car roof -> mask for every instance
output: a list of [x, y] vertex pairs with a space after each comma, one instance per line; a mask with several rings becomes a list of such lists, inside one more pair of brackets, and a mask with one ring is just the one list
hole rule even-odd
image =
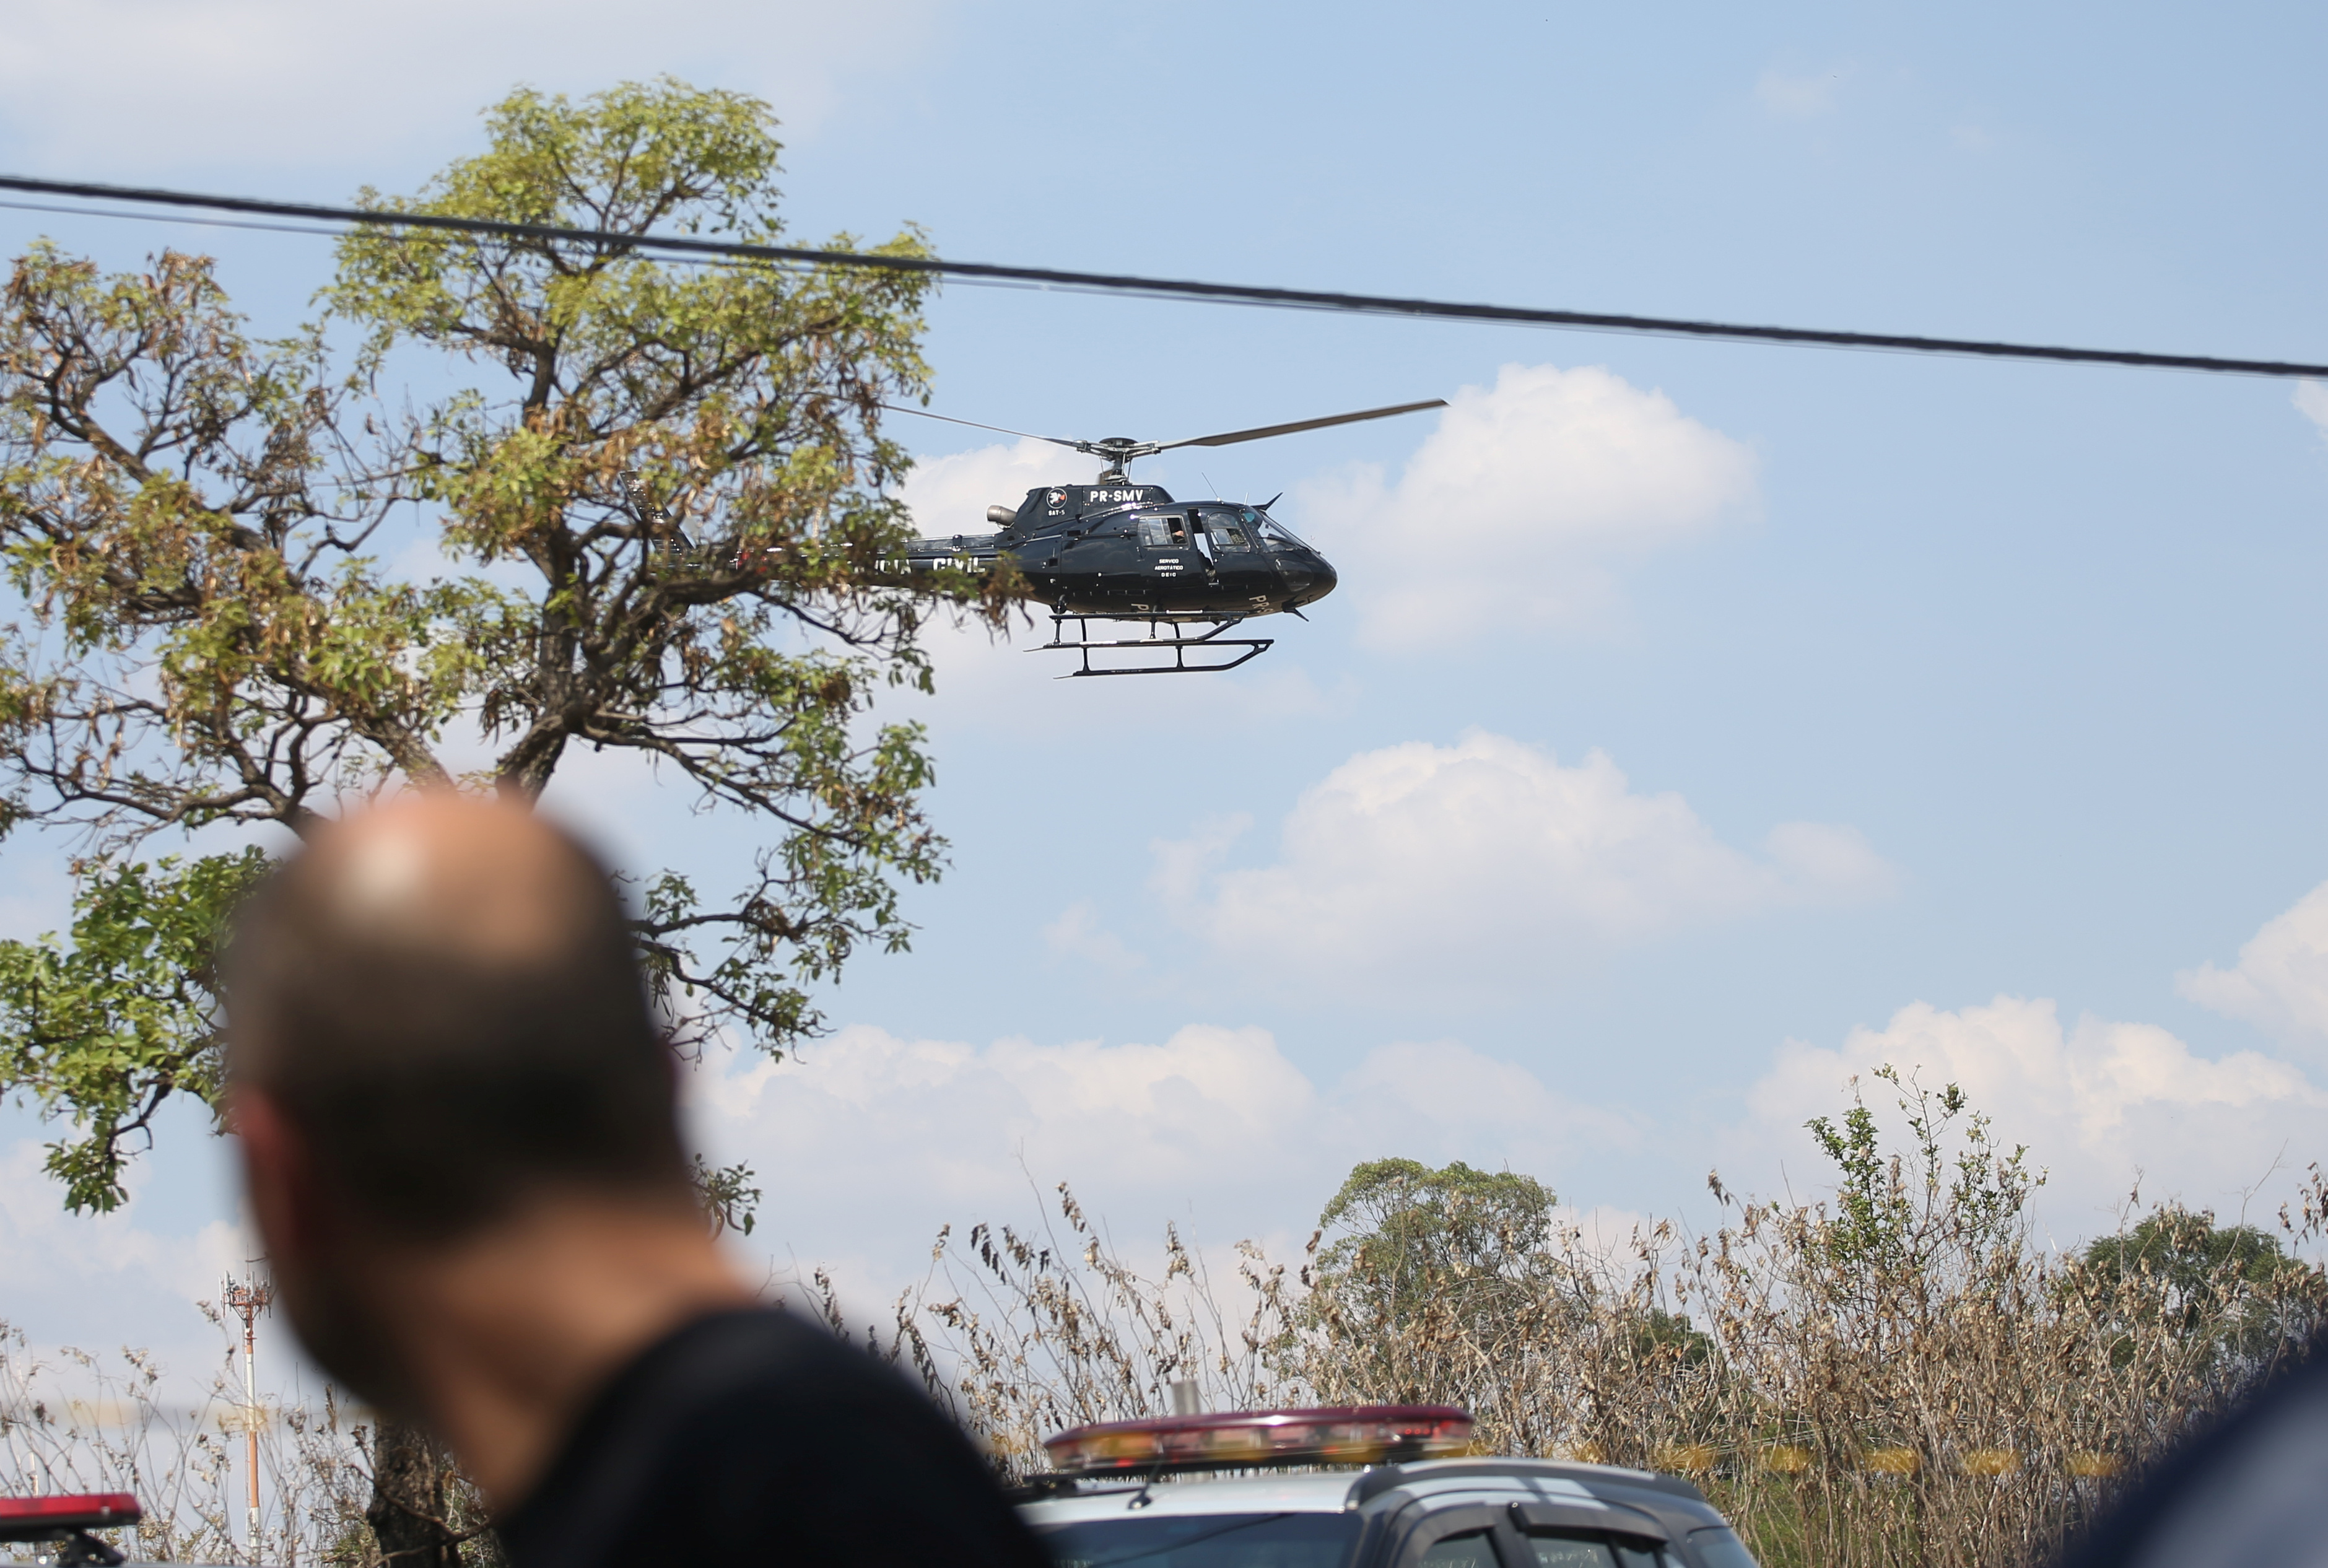
[[1433, 1508], [1473, 1502], [1558, 1501], [1589, 1508], [1612, 1506], [1650, 1512], [1677, 1534], [1723, 1522], [1691, 1483], [1655, 1472], [1568, 1461], [1507, 1459], [1433, 1460], [1353, 1470], [1168, 1476], [1144, 1486], [1138, 1477], [1096, 1477], [1020, 1503], [1023, 1516], [1037, 1527], [1101, 1520], [1123, 1516], [1135, 1503], [1143, 1516], [1275, 1512], [1339, 1512], [1394, 1513], [1417, 1505]]

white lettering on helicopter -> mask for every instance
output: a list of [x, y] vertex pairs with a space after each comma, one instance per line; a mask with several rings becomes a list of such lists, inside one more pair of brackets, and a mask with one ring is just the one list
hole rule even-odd
[[1086, 503], [1107, 503], [1141, 501], [1146, 493], [1142, 488], [1093, 490], [1087, 491]]

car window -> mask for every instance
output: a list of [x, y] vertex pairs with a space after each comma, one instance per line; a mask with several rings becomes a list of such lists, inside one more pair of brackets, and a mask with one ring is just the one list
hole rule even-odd
[[1348, 1568], [1362, 1526], [1356, 1514], [1338, 1513], [1209, 1515], [1112, 1518], [1038, 1528], [1037, 1536], [1059, 1568]]
[[1432, 1545], [1420, 1558], [1418, 1568], [1498, 1568], [1488, 1530], [1478, 1530], [1445, 1537]]
[[1753, 1556], [1735, 1532], [1727, 1526], [1717, 1526], [1691, 1532], [1690, 1542], [1701, 1561], [1709, 1568], [1760, 1568]]
[[1620, 1563], [1610, 1542], [1604, 1538], [1529, 1533], [1525, 1537], [1538, 1568], [1637, 1568], [1638, 1554], [1628, 1553], [1628, 1557], [1636, 1559], [1635, 1563]]

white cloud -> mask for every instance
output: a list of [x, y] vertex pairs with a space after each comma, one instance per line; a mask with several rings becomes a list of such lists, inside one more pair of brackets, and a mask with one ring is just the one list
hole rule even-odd
[[343, 0], [77, 0], [73, 5], [12, 5], [0, 47], [0, 114], [21, 167], [60, 162], [84, 172], [99, 167], [152, 169], [236, 160], [272, 166], [343, 164], [413, 149], [430, 162], [476, 139], [475, 112], [521, 81], [584, 90], [668, 69], [762, 94], [796, 131], [830, 111], [847, 72], [910, 56], [938, 0], [873, 0], [842, 8], [784, 0], [684, 0], [647, 12], [616, 0], [411, 0], [391, 6]]
[[1146, 959], [1128, 949], [1121, 940], [1103, 927], [1095, 904], [1086, 899], [1074, 903], [1041, 932], [1047, 947], [1054, 958], [1092, 964], [1120, 977], [1145, 966]]
[[2218, 1012], [2250, 1022], [2282, 1040], [2307, 1043], [2316, 1053], [2328, 1039], [2328, 883], [2323, 883], [2262, 927], [2240, 950], [2239, 963], [2228, 971], [2209, 963], [2176, 977], [2180, 993]]
[[[42, 1169], [51, 1127], [0, 1145], [0, 1276], [10, 1281], [4, 1318], [45, 1356], [62, 1344], [99, 1354], [125, 1346], [152, 1350], [174, 1380], [167, 1396], [192, 1398], [217, 1361], [222, 1339], [195, 1307], [198, 1300], [216, 1300], [221, 1279], [249, 1252], [239, 1226], [222, 1217], [199, 1223], [190, 1231], [156, 1225], [152, 1212], [160, 1182], [224, 1196], [231, 1146], [184, 1114], [164, 1128], [164, 1152], [144, 1156], [127, 1170], [128, 1201], [108, 1215], [76, 1215], [65, 1210], [61, 1186]], [[286, 1336], [273, 1335], [261, 1368], [270, 1385], [298, 1376]], [[35, 1127], [30, 1113], [11, 1110], [4, 1122], [10, 1133]], [[162, 1195], [183, 1206], [186, 1193]]]
[[2296, 408], [2312, 421], [2324, 439], [2328, 439], [2328, 384], [2308, 380], [2297, 381], [2291, 397]]
[[1803, 119], [1816, 117], [1834, 111], [1842, 87], [1855, 73], [1853, 67], [1844, 66], [1798, 73], [1773, 70], [1765, 70], [1757, 80], [1754, 95], [1758, 104], [1767, 112], [1780, 118]]
[[1624, 1143], [1633, 1136], [1629, 1125], [1613, 1113], [1577, 1106], [1561, 1098], [1520, 1064], [1488, 1057], [1453, 1040], [1385, 1045], [1368, 1055], [1344, 1080], [1344, 1093], [1353, 1121], [1374, 1135], [1371, 1146], [1385, 1151], [1401, 1147], [1407, 1129], [1492, 1129], [1539, 1144], [1562, 1128], [1574, 1128], [1605, 1144]]
[[1360, 606], [1362, 638], [1380, 647], [1410, 647], [1477, 636], [1507, 620], [1531, 628], [1605, 622], [1619, 601], [1611, 565], [1703, 533], [1752, 504], [1757, 461], [1747, 446], [1686, 417], [1661, 392], [1640, 390], [1603, 369], [1505, 365], [1492, 389], [1462, 389], [1394, 484], [1374, 465], [1296, 489], [1302, 525], [1342, 570], [1343, 588]]
[[[2163, 1028], [2085, 1018], [2065, 1030], [2053, 1000], [2000, 997], [1988, 1004], [1949, 1012], [1920, 1001], [1900, 1009], [1882, 1029], [1856, 1028], [1835, 1051], [1789, 1040], [1748, 1098], [1765, 1146], [1799, 1150], [1798, 1128], [1811, 1116], [1840, 1113], [1846, 1080], [1887, 1064], [1918, 1074], [1928, 1089], [1956, 1082], [1966, 1091], [1972, 1108], [1991, 1115], [2005, 1144], [2027, 1143], [2032, 1160], [2053, 1173], [2046, 1209], [2068, 1218], [2071, 1231], [2089, 1234], [2146, 1172], [2145, 1194], [2220, 1209], [2237, 1208], [2240, 1194], [2266, 1178], [2283, 1150], [2294, 1164], [2321, 1156], [2321, 1115], [2328, 1102], [2296, 1066], [2251, 1051], [2209, 1061]], [[1889, 1113], [1888, 1086], [1865, 1082], [1870, 1107]]]
[[[222, 1250], [204, 1241], [165, 1238], [137, 1226], [134, 1202], [108, 1215], [75, 1216], [63, 1207], [61, 1187], [42, 1169], [46, 1151], [39, 1141], [28, 1140], [14, 1144], [0, 1160], [0, 1259], [10, 1278], [22, 1283], [41, 1272], [42, 1259], [52, 1261], [70, 1250], [82, 1287], [156, 1290], [191, 1301], [216, 1282], [211, 1265], [232, 1259], [231, 1242]], [[139, 1188], [146, 1185], [151, 1176], [133, 1167], [130, 1179]], [[74, 1244], [68, 1250], [59, 1244], [69, 1237]]]
[[932, 537], [993, 532], [997, 526], [984, 520], [988, 506], [999, 503], [1017, 507], [1028, 489], [1040, 485], [1089, 483], [1095, 460], [1053, 443], [1028, 437], [1010, 446], [993, 445], [956, 454], [918, 459], [898, 491], [919, 531]]
[[1267, 1030], [1190, 1024], [1159, 1044], [914, 1041], [857, 1025], [812, 1047], [804, 1062], [734, 1064], [696, 1080], [695, 1121], [720, 1159], [752, 1160], [771, 1197], [753, 1245], [770, 1244], [799, 1263], [833, 1263], [864, 1296], [914, 1276], [939, 1225], [1025, 1216], [1033, 1206], [1028, 1184], [1071, 1180], [1090, 1212], [1143, 1231], [1177, 1213], [1193, 1218], [1215, 1243], [1251, 1235], [1298, 1239], [1355, 1162], [1392, 1153], [1553, 1175], [1636, 1136], [1627, 1120], [1573, 1104], [1525, 1069], [1450, 1041], [1386, 1045], [1368, 1054], [1339, 1082], [1321, 1087], [1284, 1056]]
[[1896, 875], [1853, 828], [1800, 822], [1772, 829], [1757, 857], [1725, 845], [1677, 793], [1637, 793], [1610, 756], [1596, 750], [1572, 767], [1535, 746], [1475, 730], [1450, 747], [1418, 741], [1356, 755], [1303, 794], [1284, 823], [1276, 863], [1255, 869], [1216, 869], [1240, 823], [1216, 823], [1188, 841], [1159, 845], [1156, 887], [1165, 900], [1229, 953], [1266, 954], [1273, 969], [1291, 964], [1371, 982], [1387, 976], [1460, 975], [1545, 953], [1550, 941], [1629, 941], [1786, 906], [1856, 902], [1889, 893]]

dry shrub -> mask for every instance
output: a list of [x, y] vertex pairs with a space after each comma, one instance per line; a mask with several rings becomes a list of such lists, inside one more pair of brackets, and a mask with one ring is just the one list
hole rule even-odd
[[[1167, 1225], [1161, 1277], [1144, 1277], [1105, 1244], [1064, 1182], [1057, 1190], [1065, 1236], [1047, 1218], [1038, 1237], [977, 1224], [958, 1249], [948, 1225], [936, 1237], [930, 1277], [896, 1302], [887, 1345], [868, 1329], [868, 1349], [911, 1367], [984, 1443], [1007, 1475], [1043, 1469], [1040, 1438], [1077, 1424], [1131, 1418], [1169, 1408], [1173, 1383], [1194, 1383], [1206, 1408], [1264, 1408], [1304, 1396], [1308, 1385], [1284, 1371], [1277, 1350], [1297, 1329], [1281, 1265], [1270, 1265], [1252, 1244], [1238, 1244], [1234, 1305], [1225, 1307], [1204, 1263]], [[822, 1314], [838, 1333], [850, 1337], [830, 1276], [821, 1269], [813, 1276]]]
[[1696, 1479], [1773, 1568], [2022, 1563], [2048, 1555], [2092, 1508], [2173, 1441], [2301, 1350], [2328, 1306], [2321, 1272], [2291, 1255], [2320, 1239], [2328, 1199], [2317, 1166], [2276, 1238], [2172, 1207], [2153, 1209], [2081, 1256], [2050, 1253], [2032, 1237], [2028, 1204], [2041, 1180], [1951, 1086], [1934, 1093], [1885, 1068], [1908, 1137], [1889, 1149], [1864, 1103], [1809, 1128], [1839, 1177], [1829, 1200], [1741, 1200], [1710, 1177], [1725, 1223], [1705, 1236], [1662, 1222], [1602, 1245], [1559, 1214], [1549, 1193], [1525, 1178], [1389, 1160], [1361, 1167], [1334, 1202], [1296, 1280], [1245, 1244], [1225, 1292], [1169, 1229], [1161, 1278], [1143, 1278], [1105, 1245], [1062, 1185], [1065, 1240], [975, 1226], [965, 1248], [941, 1233], [929, 1280], [897, 1301], [887, 1354], [912, 1363], [1012, 1473], [1041, 1468], [1039, 1438], [1075, 1423], [1165, 1413], [1171, 1382], [1197, 1379], [1210, 1408], [1394, 1401], [1452, 1402], [1474, 1411], [1486, 1449], [1662, 1468]]
[[[2119, 1233], [2073, 1256], [2049, 1253], [2032, 1237], [2028, 1201], [2041, 1181], [1950, 1086], [1934, 1094], [1887, 1069], [1909, 1135], [1890, 1150], [1863, 1103], [1810, 1128], [1838, 1178], [1827, 1201], [1742, 1200], [1709, 1178], [1724, 1222], [1706, 1236], [1658, 1222], [1610, 1244], [1589, 1236], [1529, 1178], [1389, 1160], [1360, 1167], [1329, 1205], [1296, 1273], [1244, 1243], [1225, 1282], [1168, 1226], [1159, 1270], [1143, 1274], [1106, 1242], [1062, 1183], [1056, 1216], [1031, 1234], [985, 1225], [940, 1233], [928, 1278], [896, 1301], [885, 1341], [867, 1329], [868, 1348], [915, 1369], [1013, 1474], [1042, 1468], [1040, 1438], [1072, 1425], [1166, 1412], [1174, 1384], [1194, 1384], [1208, 1409], [1397, 1401], [1451, 1402], [1474, 1411], [1483, 1448], [1665, 1468], [1698, 1479], [1772, 1568], [2021, 1563], [2037, 1559], [2172, 1441], [2302, 1350], [2328, 1311], [2322, 1271], [2295, 1259], [2328, 1227], [2328, 1188], [2317, 1166], [2274, 1235], [2170, 1207], [2127, 1210]], [[192, 1410], [164, 1410], [151, 1358], [124, 1351], [117, 1367], [74, 1351], [63, 1368], [33, 1361], [22, 1335], [0, 1327], [0, 1491], [133, 1490], [148, 1511], [131, 1549], [153, 1561], [251, 1561], [242, 1526], [240, 1399], [223, 1366]], [[371, 1433], [328, 1401], [323, 1413], [275, 1410], [262, 1425], [263, 1561], [380, 1566], [363, 1510], [371, 1496]], [[470, 1487], [450, 1479], [443, 1523], [473, 1568], [498, 1558]], [[846, 1334], [830, 1278], [818, 1273], [824, 1315]]]

